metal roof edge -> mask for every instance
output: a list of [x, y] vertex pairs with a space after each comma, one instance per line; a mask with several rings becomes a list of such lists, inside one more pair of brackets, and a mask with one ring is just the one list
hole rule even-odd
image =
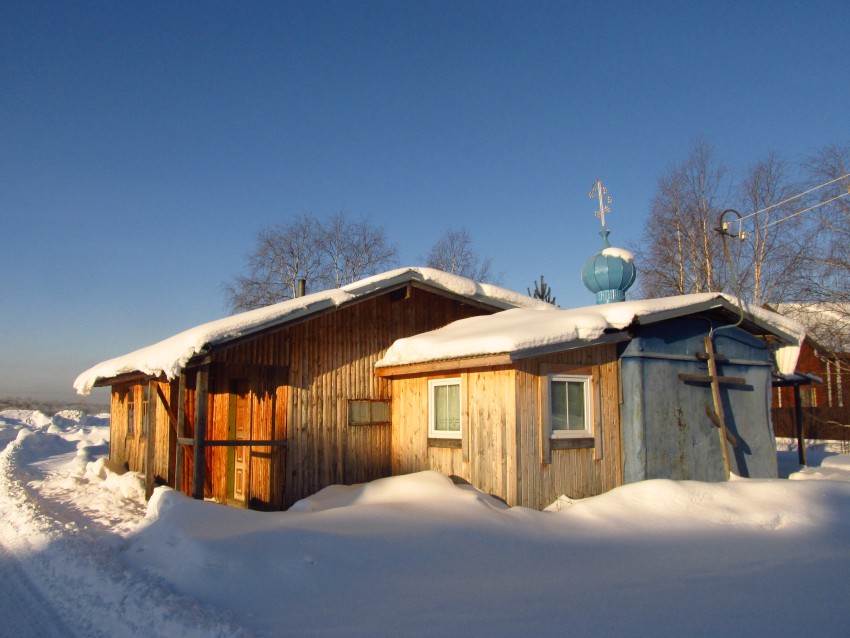
[[[719, 293], [711, 299], [695, 304], [658, 312], [638, 319], [639, 325], [648, 325], [676, 318], [688, 316], [711, 310], [722, 309], [738, 315], [742, 311], [737, 303], [732, 303], [724, 293]], [[776, 324], [768, 321], [747, 310], [748, 305], [745, 301], [743, 308], [744, 320], [783, 339], [789, 343], [796, 344], [800, 343], [799, 339]]]
[[606, 334], [592, 340], [585, 340], [577, 339], [517, 350], [510, 353], [511, 360], [519, 360], [581, 348], [604, 344], [617, 343], [631, 340], [632, 336], [628, 330], [622, 330]]

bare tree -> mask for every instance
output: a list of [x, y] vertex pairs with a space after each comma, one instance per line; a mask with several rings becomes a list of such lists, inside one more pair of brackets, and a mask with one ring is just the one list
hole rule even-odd
[[309, 289], [316, 291], [341, 286], [356, 280], [379, 272], [393, 265], [397, 257], [397, 249], [388, 242], [384, 229], [371, 225], [366, 218], [352, 221], [343, 213], [338, 213], [324, 224], [309, 214], [296, 216], [290, 223], [262, 229], [258, 233], [256, 247], [248, 257], [248, 274], [236, 276], [232, 282], [223, 287], [229, 304], [234, 311], [253, 309], [296, 297], [298, 278], [306, 278]]
[[[713, 150], [707, 143], [697, 140], [687, 159], [660, 178], [641, 246], [635, 250], [639, 257], [637, 265], [643, 272], [641, 287], [643, 294], [650, 297], [710, 291], [723, 291], [739, 294], [758, 305], [775, 304], [796, 297], [806, 270], [808, 255], [812, 245], [812, 226], [803, 218], [788, 217], [800, 200], [788, 200], [801, 189], [787, 164], [775, 152], [748, 167], [734, 189], [723, 166], [715, 159]], [[727, 255], [719, 230], [720, 216], [727, 204], [736, 206], [744, 219], [739, 222], [731, 212], [722, 219], [730, 224], [726, 234]]]
[[727, 184], [725, 168], [715, 158], [713, 148], [704, 140], [696, 140], [687, 159], [659, 179], [658, 187], [651, 206], [651, 213], [641, 245], [635, 251], [639, 257], [638, 266], [643, 272], [641, 287], [643, 294], [650, 297], [720, 290], [727, 284], [728, 271], [724, 266], [722, 245], [715, 228], [726, 197]]
[[810, 244], [803, 217], [791, 218], [779, 223], [791, 213], [795, 202], [791, 197], [800, 191], [799, 185], [792, 180], [787, 164], [773, 151], [766, 158], [750, 166], [746, 171], [738, 188], [739, 211], [748, 217], [737, 225], [730, 216], [725, 221], [732, 221], [730, 231], [734, 234], [747, 233], [743, 241], [733, 242], [742, 294], [757, 305], [776, 304], [794, 296], [805, 264], [806, 252]]
[[472, 249], [472, 240], [468, 230], [463, 227], [459, 229], [450, 229], [446, 231], [430, 250], [427, 260], [428, 267], [434, 268], [482, 282], [493, 282], [499, 278], [493, 276], [490, 258], [482, 258]]
[[327, 268], [327, 287], [338, 287], [372, 274], [376, 274], [395, 262], [397, 258], [397, 249], [389, 243], [384, 228], [371, 225], [366, 218], [351, 221], [344, 213], [340, 212], [331, 217], [324, 229], [321, 247]]
[[[809, 207], [818, 206], [811, 211], [815, 234], [808, 240], [813, 250], [807, 255], [804, 281], [799, 290], [798, 300], [811, 304], [819, 312], [828, 312], [844, 323], [850, 322], [850, 176], [850, 142], [842, 145], [831, 145], [821, 149], [808, 159], [804, 166], [810, 187], [828, 184], [813, 191], [805, 203]], [[836, 340], [826, 333], [817, 337], [823, 342]], [[850, 343], [843, 335], [838, 341], [845, 350]]]
[[693, 279], [697, 292], [722, 290], [724, 286], [721, 250], [719, 236], [715, 231], [719, 215], [724, 205], [725, 167], [716, 160], [713, 147], [705, 140], [697, 139], [693, 144], [690, 155], [682, 167], [686, 197], [686, 212], [692, 225], [683, 227], [689, 231], [686, 235], [693, 248]]
[[[641, 247], [635, 249], [643, 275], [640, 286], [645, 296], [655, 297], [677, 294], [683, 294], [690, 289], [690, 283], [686, 283], [686, 271], [688, 264], [686, 257], [686, 245], [689, 241], [685, 230], [684, 191], [684, 177], [681, 167], [675, 167], [666, 175], [659, 179], [658, 188], [651, 205], [651, 216], [646, 228]], [[692, 247], [687, 246], [688, 254]]]
[[296, 296], [297, 280], [302, 277], [311, 281], [324, 279], [325, 271], [321, 251], [321, 227], [316, 218], [309, 214], [296, 216], [290, 223], [262, 229], [258, 232], [256, 246], [247, 258], [248, 274], [236, 276], [232, 283], [226, 285], [224, 289], [229, 304], [234, 311], [247, 310], [272, 304]]

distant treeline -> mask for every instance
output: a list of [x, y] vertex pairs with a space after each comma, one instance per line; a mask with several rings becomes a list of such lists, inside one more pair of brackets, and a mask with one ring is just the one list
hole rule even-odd
[[52, 415], [62, 410], [70, 409], [73, 410], [79, 410], [87, 414], [97, 414], [109, 411], [110, 407], [108, 404], [97, 404], [84, 401], [53, 401], [30, 398], [12, 397], [10, 398], [0, 398], [0, 410], [12, 409], [27, 410], [38, 410], [47, 415]]

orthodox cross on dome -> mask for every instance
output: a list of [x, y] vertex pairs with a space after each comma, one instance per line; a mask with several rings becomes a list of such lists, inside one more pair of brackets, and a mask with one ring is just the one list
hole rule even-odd
[[582, 280], [585, 286], [596, 295], [597, 304], [625, 301], [625, 291], [634, 283], [636, 271], [633, 261], [633, 255], [628, 251], [612, 247], [608, 239], [610, 232], [606, 226], [605, 215], [610, 212], [611, 197], [607, 195], [607, 190], [599, 178], [592, 187], [589, 196], [598, 200], [598, 209], [595, 213], [601, 220], [602, 227], [599, 234], [602, 239], [602, 248], [586, 262], [582, 272]]
[[590, 199], [597, 198], [599, 203], [599, 208], [595, 212], [595, 216], [601, 219], [601, 224], [604, 229], [605, 227], [605, 214], [610, 212], [610, 207], [607, 205], [612, 202], [612, 198], [607, 195], [607, 188], [602, 185], [601, 179], [597, 179], [589, 194]]

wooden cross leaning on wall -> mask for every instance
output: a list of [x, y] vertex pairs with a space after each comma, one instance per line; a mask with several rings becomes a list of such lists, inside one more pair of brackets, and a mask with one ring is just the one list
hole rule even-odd
[[726, 442], [728, 441], [733, 447], [737, 447], [737, 441], [733, 434], [727, 430], [720, 392], [721, 384], [736, 385], [746, 385], [746, 379], [738, 377], [729, 377], [719, 376], [717, 370], [717, 361], [725, 361], [725, 357], [715, 352], [711, 336], [704, 337], [705, 353], [697, 353], [697, 358], [707, 360], [709, 375], [703, 375], [679, 374], [681, 381], [696, 383], [709, 383], [711, 386], [713, 402], [713, 408], [706, 403], [705, 410], [713, 425], [718, 428], [726, 478], [728, 481], [731, 473], [729, 456]]

